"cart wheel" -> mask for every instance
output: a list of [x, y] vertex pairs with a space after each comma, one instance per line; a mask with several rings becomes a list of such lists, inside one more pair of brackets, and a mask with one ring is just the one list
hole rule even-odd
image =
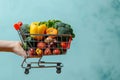
[[57, 66], [60, 66], [61, 64], [62, 63], [57, 63]]
[[61, 73], [61, 68], [57, 68], [56, 73], [59, 74]]
[[24, 71], [25, 74], [29, 74], [29, 69], [25, 69], [25, 73]]

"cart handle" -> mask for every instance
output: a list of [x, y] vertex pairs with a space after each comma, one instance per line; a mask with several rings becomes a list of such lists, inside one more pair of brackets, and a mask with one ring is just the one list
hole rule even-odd
[[15, 30], [19, 30], [20, 28], [23, 24], [20, 20], [19, 22], [15, 23], [14, 26]]

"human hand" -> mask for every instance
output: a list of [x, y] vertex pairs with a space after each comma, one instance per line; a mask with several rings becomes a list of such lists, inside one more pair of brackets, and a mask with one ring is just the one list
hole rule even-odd
[[25, 58], [27, 57], [25, 50], [22, 48], [22, 43], [18, 41], [12, 41], [0, 40], [0, 51], [7, 52], [12, 52], [16, 54]]
[[25, 50], [22, 48], [22, 43], [18, 41], [15, 41], [14, 43], [13, 52], [16, 54], [25, 58], [27, 57]]

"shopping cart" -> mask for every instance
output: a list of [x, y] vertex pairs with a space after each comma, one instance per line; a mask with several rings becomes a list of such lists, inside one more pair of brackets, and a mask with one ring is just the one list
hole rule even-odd
[[[28, 74], [30, 69], [35, 68], [56, 68], [56, 73], [59, 73], [57, 74], [61, 73], [61, 69], [63, 66], [64, 65], [60, 62], [49, 62], [41, 61], [42, 57], [44, 56], [57, 55], [55, 56], [60, 55], [64, 55], [66, 54], [68, 49], [70, 48], [70, 44], [72, 40], [72, 36], [69, 34], [54, 35], [52, 34], [36, 34], [24, 33], [21, 29], [22, 23], [17, 23], [14, 25], [15, 31], [16, 29], [18, 33], [21, 41], [23, 45], [24, 44], [26, 43], [27, 48], [24, 48], [25, 52], [26, 50], [27, 58], [24, 58], [24, 59], [21, 65], [22, 68], [25, 69], [25, 72], [23, 73]], [[37, 46], [38, 48], [37, 44], [39, 43], [45, 43], [45, 45], [42, 49], [37, 51]], [[30, 36], [40, 37], [44, 38], [41, 40], [29, 39], [31, 38]], [[32, 58], [37, 58], [39, 59], [35, 62], [30, 62], [32, 61], [28, 62], [27, 60]], [[63, 47], [60, 46], [63, 41], [66, 45], [67, 43], [67, 46]], [[47, 37], [54, 37], [54, 39], [50, 40], [46, 40], [49, 38]], [[58, 52], [56, 53], [55, 54], [55, 49], [58, 49], [56, 51]], [[40, 53], [38, 52], [42, 53], [38, 55], [37, 52]], [[46, 50], [49, 46], [49, 48], [46, 52]], [[31, 54], [32, 52], [32, 56]], [[52, 45], [53, 44], [55, 45]]]

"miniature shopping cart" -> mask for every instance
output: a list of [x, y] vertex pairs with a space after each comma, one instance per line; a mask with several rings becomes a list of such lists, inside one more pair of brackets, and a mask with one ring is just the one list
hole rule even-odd
[[[61, 69], [63, 66], [64, 65], [60, 62], [49, 62], [41, 61], [42, 57], [45, 56], [55, 55], [55, 56], [59, 55], [63, 55], [66, 54], [68, 48], [69, 50], [70, 46], [70, 45], [72, 38], [70, 34], [62, 34], [60, 35], [56, 34], [58, 35], [48, 34], [35, 34], [25, 33], [21, 30], [22, 24], [23, 23], [16, 23], [14, 26], [14, 27], [17, 31], [19, 35], [21, 42], [25, 45], [23, 46], [25, 51], [26, 51], [27, 57], [28, 58], [24, 58], [23, 63], [22, 61], [21, 67], [25, 69], [25, 74], [28, 74], [30, 69], [35, 68], [56, 68], [56, 73], [59, 73], [57, 74], [61, 73]], [[32, 58], [37, 58], [39, 59], [35, 62], [28, 62], [27, 60]], [[40, 40], [36, 40], [30, 37], [42, 37], [42, 39]], [[55, 38], [53, 39], [49, 38], [51, 37]], [[61, 47], [61, 44], [63, 44], [63, 47]], [[43, 45], [40, 45], [41, 44]], [[42, 49], [39, 49], [40, 48]]]

